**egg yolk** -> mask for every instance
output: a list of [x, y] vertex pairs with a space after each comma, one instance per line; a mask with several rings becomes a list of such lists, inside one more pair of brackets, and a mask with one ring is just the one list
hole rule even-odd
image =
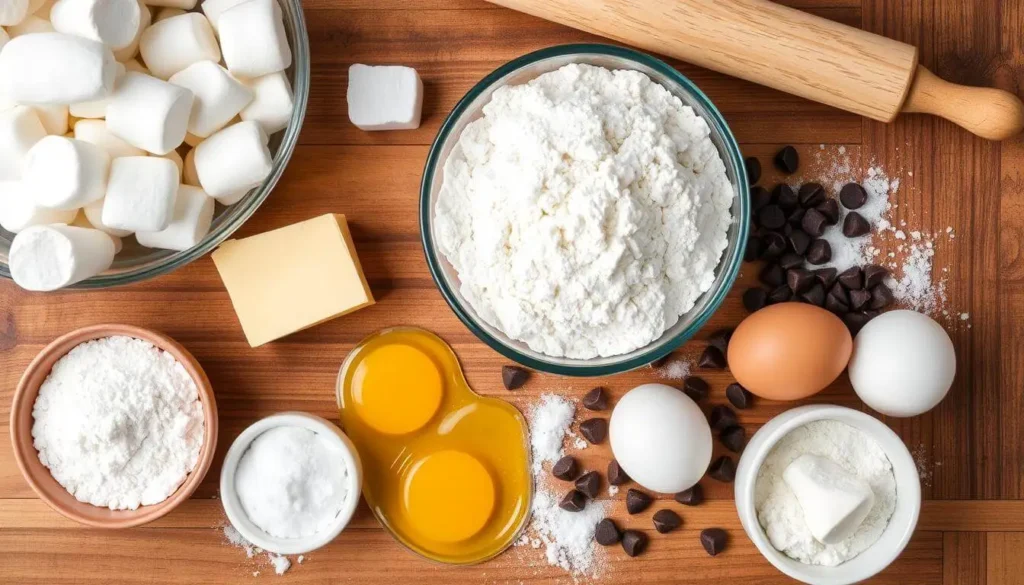
[[441, 402], [443, 386], [439, 369], [428, 355], [416, 348], [406, 344], [393, 344], [379, 347], [370, 352], [357, 366], [352, 383], [353, 402], [360, 417], [377, 431], [391, 435], [407, 434], [422, 428], [435, 414]]
[[491, 475], [481, 462], [463, 451], [447, 450], [434, 453], [423, 458], [409, 469], [404, 480], [403, 491], [403, 504], [411, 525], [424, 536], [438, 542], [451, 543], [462, 541], [474, 536], [485, 526], [493, 511], [495, 502], [495, 487]]

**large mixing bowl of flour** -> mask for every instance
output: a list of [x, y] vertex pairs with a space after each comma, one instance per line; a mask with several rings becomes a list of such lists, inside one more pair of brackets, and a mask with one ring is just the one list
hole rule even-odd
[[[688, 79], [663, 61], [628, 48], [596, 44], [555, 46], [532, 53], [503, 65], [474, 86], [457, 105], [443, 124], [428, 156], [421, 187], [420, 216], [421, 236], [428, 264], [436, 284], [453, 311], [477, 337], [508, 358], [538, 371], [575, 376], [604, 376], [635, 369], [667, 355], [696, 334], [718, 308], [733, 285], [741, 264], [750, 226], [749, 184], [739, 146], [721, 114], [704, 93]], [[459, 273], [442, 253], [436, 213], [444, 182], [445, 166], [468, 124], [483, 117], [483, 107], [490, 102], [495, 91], [507, 85], [520, 85], [570, 64], [585, 64], [613, 70], [629, 70], [641, 72], [676, 96], [708, 124], [711, 140], [724, 164], [727, 178], [735, 194], [731, 210], [732, 219], [727, 232], [727, 245], [714, 271], [714, 281], [693, 306], [658, 338], [644, 346], [624, 354], [586, 359], [556, 357], [537, 351], [512, 338], [483, 318], [463, 294]]]

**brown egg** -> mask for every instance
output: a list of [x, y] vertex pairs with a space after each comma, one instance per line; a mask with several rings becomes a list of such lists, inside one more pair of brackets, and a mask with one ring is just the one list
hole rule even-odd
[[737, 382], [756, 395], [768, 399], [788, 401], [808, 397], [822, 390], [834, 381], [846, 367], [852, 353], [852, 337], [844, 323], [832, 313], [816, 306], [800, 303], [780, 303], [757, 311], [744, 320], [735, 331], [728, 345], [728, 365]]

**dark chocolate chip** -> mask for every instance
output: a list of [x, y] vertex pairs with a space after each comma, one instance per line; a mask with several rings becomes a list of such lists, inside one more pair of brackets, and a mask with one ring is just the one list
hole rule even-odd
[[852, 210], [858, 209], [866, 203], [868, 197], [867, 193], [863, 187], [856, 183], [849, 183], [840, 190], [839, 198], [845, 208]]
[[813, 273], [826, 289], [830, 289], [836, 281], [838, 272], [836, 268], [832, 267], [823, 268], [814, 270]]
[[794, 230], [788, 237], [789, 245], [792, 252], [801, 256], [805, 254], [812, 238], [805, 232], [801, 230]]
[[753, 395], [741, 385], [738, 383], [731, 383], [726, 389], [726, 397], [733, 406], [739, 409], [746, 409], [751, 407], [753, 403]]
[[723, 353], [727, 352], [728, 344], [734, 331], [732, 328], [725, 328], [714, 331], [709, 337], [708, 340], [709, 345], [720, 349]]
[[559, 505], [561, 509], [571, 512], [579, 512], [586, 508], [586, 496], [577, 490], [572, 490], [564, 496]]
[[551, 471], [553, 476], [564, 481], [571, 481], [577, 477], [579, 471], [577, 461], [571, 456], [564, 456], [554, 464]]
[[782, 208], [775, 204], [769, 204], [758, 211], [757, 215], [758, 225], [767, 229], [774, 230], [782, 228], [786, 223], [786, 216]]
[[792, 299], [792, 293], [788, 285], [783, 284], [771, 291], [768, 296], [768, 304], [777, 304], [787, 302]]
[[735, 464], [729, 456], [723, 455], [711, 463], [708, 471], [708, 475], [715, 480], [728, 483], [734, 480], [736, 471]]
[[801, 229], [813, 238], [818, 238], [823, 234], [828, 221], [827, 217], [816, 209], [808, 209], [805, 213], [801, 223]]
[[772, 202], [772, 198], [771, 193], [763, 187], [759, 186], [755, 186], [750, 189], [751, 210], [755, 213]]
[[850, 306], [853, 311], [858, 311], [864, 308], [871, 301], [872, 295], [870, 291], [864, 290], [851, 290], [849, 293]]
[[850, 302], [849, 296], [847, 291], [840, 283], [836, 283], [828, 292], [828, 295], [832, 297], [844, 304], [849, 304]]
[[786, 146], [775, 155], [773, 162], [777, 168], [787, 174], [793, 174], [799, 169], [799, 154], [793, 146]]
[[520, 388], [526, 383], [530, 376], [530, 372], [522, 367], [506, 365], [502, 367], [502, 380], [504, 387], [508, 390], [515, 390]]
[[787, 284], [792, 292], [798, 294], [806, 291], [818, 281], [814, 274], [805, 269], [799, 268], [795, 268], [787, 271]]
[[599, 444], [604, 442], [607, 436], [608, 427], [608, 423], [607, 419], [601, 418], [591, 418], [580, 423], [579, 428], [580, 433], [592, 444]]
[[850, 331], [852, 335], [856, 335], [871, 318], [863, 312], [850, 312], [843, 316], [842, 318], [847, 327]]
[[884, 279], [888, 276], [889, 272], [886, 268], [878, 265], [870, 265], [863, 268], [864, 278], [864, 284], [865, 288], [870, 289], [878, 285], [883, 283]]
[[696, 484], [688, 489], [674, 495], [674, 499], [679, 503], [689, 506], [696, 506], [703, 502], [704, 498], [702, 488], [700, 484]]
[[642, 553], [646, 548], [648, 541], [646, 534], [642, 532], [634, 530], [627, 530], [623, 532], [621, 543], [624, 550], [628, 556], [635, 557]]
[[806, 257], [808, 262], [813, 265], [819, 265], [824, 264], [830, 261], [832, 257], [832, 252], [830, 244], [827, 240], [819, 238], [813, 241], [809, 246]]
[[845, 217], [842, 230], [844, 235], [848, 238], [856, 238], [870, 233], [871, 227], [869, 223], [863, 216], [856, 212], [849, 212]]
[[598, 544], [605, 546], [613, 545], [619, 542], [622, 536], [619, 529], [612, 519], [606, 518], [597, 523], [595, 530], [595, 539]]
[[655, 529], [662, 534], [668, 533], [682, 525], [682, 518], [675, 512], [668, 509], [663, 509], [656, 512], [652, 518]]
[[787, 218], [787, 223], [790, 227], [794, 228], [798, 228], [801, 226], [803, 218], [806, 212], [804, 208], [797, 207], [788, 213]]
[[872, 299], [871, 297], [870, 308], [876, 310], [884, 309], [893, 303], [895, 299], [891, 290], [884, 284], [880, 284], [872, 288], [871, 291]]
[[646, 493], [636, 489], [631, 488], [627, 491], [626, 500], [627, 513], [634, 515], [643, 511], [649, 507], [653, 501], [652, 497]]
[[588, 471], [576, 480], [575, 485], [576, 489], [588, 497], [592, 499], [596, 498], [600, 490], [601, 484], [601, 479], [599, 474], [595, 471]]
[[799, 194], [800, 205], [805, 208], [812, 208], [822, 203], [826, 200], [826, 194], [823, 186], [818, 183], [808, 183], [800, 187]]
[[842, 315], [849, 311], [849, 305], [843, 302], [838, 298], [829, 294], [825, 301], [824, 308], [829, 311], [837, 315]]
[[709, 395], [710, 387], [708, 383], [700, 377], [694, 376], [687, 376], [684, 381], [683, 385], [683, 389], [686, 394], [696, 401], [703, 400]]
[[698, 361], [698, 366], [702, 368], [713, 369], [724, 369], [727, 365], [726, 355], [719, 349], [713, 346], [707, 346]]
[[785, 274], [783, 268], [777, 264], [772, 263], [770, 264], [766, 264], [759, 273], [759, 279], [761, 282], [769, 287], [775, 287], [785, 282]]
[[728, 535], [725, 530], [718, 528], [710, 528], [703, 530], [700, 534], [700, 541], [702, 546], [710, 556], [715, 556], [723, 551], [727, 545]]
[[725, 429], [720, 432], [719, 439], [726, 448], [735, 453], [741, 453], [745, 444], [745, 429], [741, 426], [736, 425]]
[[751, 313], [755, 312], [766, 306], [768, 294], [766, 290], [760, 287], [753, 287], [744, 292], [742, 299], [744, 307]]
[[582, 402], [583, 406], [589, 410], [598, 411], [605, 410], [608, 406], [608, 398], [604, 388], [602, 387], [596, 387], [591, 390], [583, 397]]
[[797, 192], [787, 184], [783, 183], [776, 186], [773, 190], [772, 195], [777, 205], [785, 211], [793, 210], [799, 205], [799, 200]]
[[804, 264], [804, 258], [798, 254], [790, 252], [783, 255], [779, 260], [780, 269], [787, 270], [801, 266]]
[[833, 199], [827, 199], [816, 207], [816, 210], [824, 216], [827, 220], [827, 225], [836, 225], [839, 220], [839, 207], [837, 202]]
[[864, 288], [864, 281], [862, 269], [855, 266], [844, 271], [838, 276], [838, 280], [843, 286], [849, 290], [859, 290]]
[[764, 254], [765, 244], [763, 239], [755, 235], [751, 235], [748, 240], [744, 255], [744, 262], [752, 262], [758, 260]]
[[750, 185], [753, 185], [759, 182], [762, 174], [762, 169], [760, 161], [755, 157], [748, 157], [744, 159], [744, 164]]
[[787, 243], [786, 236], [777, 232], [768, 232], [762, 236], [764, 241], [764, 251], [762, 255], [762, 259], [769, 259], [776, 258], [783, 254], [787, 248]]
[[717, 405], [712, 408], [709, 417], [709, 425], [715, 430], [723, 430], [729, 427], [736, 425], [738, 422], [734, 411], [727, 406], [723, 405]]
[[823, 286], [819, 284], [815, 284], [810, 289], [799, 295], [799, 298], [805, 302], [819, 307], [824, 305], [826, 296], [827, 296]]
[[614, 458], [609, 464], [607, 470], [607, 478], [610, 485], [617, 486], [622, 485], [630, 481], [629, 477]]

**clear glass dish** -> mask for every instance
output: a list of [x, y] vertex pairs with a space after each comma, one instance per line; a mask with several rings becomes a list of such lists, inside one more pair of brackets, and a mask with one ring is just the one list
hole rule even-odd
[[[274, 160], [271, 173], [264, 182], [235, 204], [225, 207], [218, 204], [210, 232], [197, 246], [182, 252], [146, 248], [138, 244], [132, 236], [124, 239], [124, 249], [117, 255], [111, 268], [104, 273], [76, 284], [72, 288], [104, 288], [134, 283], [170, 272], [201, 257], [212, 250], [229, 237], [250, 217], [269, 195], [279, 180], [294, 151], [306, 111], [310, 81], [310, 59], [308, 35], [300, 0], [278, 0], [282, 10], [285, 28], [293, 55], [293, 65], [286, 72], [291, 82], [295, 104], [291, 119], [287, 128], [271, 137], [270, 148]], [[0, 227], [0, 277], [11, 279], [8, 256], [13, 235]]]
[[[723, 301], [735, 280], [742, 262], [750, 225], [749, 184], [739, 146], [721, 114], [702, 91], [688, 79], [663, 61], [632, 49], [600, 44], [578, 44], [548, 48], [526, 55], [502, 66], [475, 85], [456, 106], [441, 128], [428, 156], [421, 187], [420, 212], [421, 237], [426, 257], [433, 279], [453, 311], [474, 334], [491, 347], [508, 358], [533, 369], [551, 373], [575, 376], [604, 376], [635, 369], [668, 354], [697, 333]], [[729, 243], [717, 268], [715, 282], [690, 311], [658, 339], [644, 347], [623, 355], [584, 360], [551, 357], [532, 350], [524, 344], [513, 340], [480, 318], [461, 293], [458, 274], [437, 247], [434, 220], [434, 207], [442, 185], [444, 163], [467, 125], [480, 117], [495, 90], [505, 85], [521, 84], [571, 63], [584, 63], [614, 69], [629, 69], [643, 72], [693, 108], [710, 126], [712, 139], [724, 161], [729, 179], [737, 195], [732, 208], [733, 222], [729, 230]]]

